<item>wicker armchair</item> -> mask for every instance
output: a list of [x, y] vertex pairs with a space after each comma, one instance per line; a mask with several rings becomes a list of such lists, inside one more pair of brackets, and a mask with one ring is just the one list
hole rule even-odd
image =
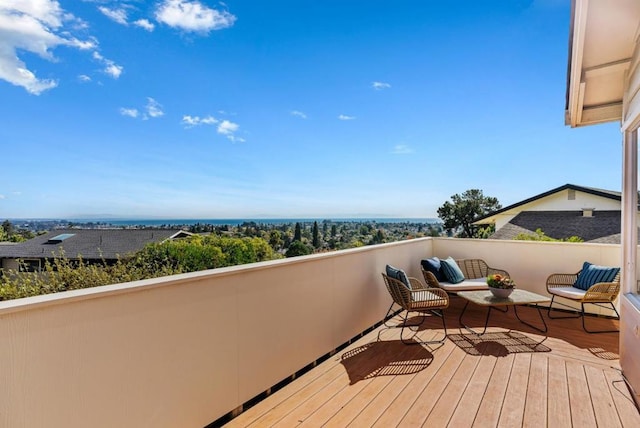
[[[447, 335], [446, 324], [443, 310], [447, 308], [449, 304], [449, 299], [447, 294], [444, 290], [437, 288], [427, 288], [416, 278], [409, 277], [411, 289], [401, 281], [382, 273], [386, 286], [393, 300], [393, 304], [397, 304], [406, 312], [401, 327], [401, 341], [406, 344], [426, 344], [443, 343], [446, 339]], [[414, 338], [419, 326], [407, 325], [408, 316], [410, 312], [419, 312], [422, 316], [421, 325], [424, 321], [427, 313], [435, 315], [441, 318], [444, 330], [444, 337], [438, 340], [428, 341], [405, 340], [403, 336], [404, 328], [407, 327], [414, 332]]]
[[427, 286], [433, 288], [440, 288], [450, 293], [454, 294], [460, 291], [485, 290], [488, 289], [486, 282], [487, 275], [498, 274], [509, 277], [509, 273], [505, 270], [491, 267], [482, 259], [456, 259], [456, 263], [460, 268], [464, 275], [465, 279], [462, 283], [454, 284], [446, 282], [440, 282], [433, 273], [421, 266], [422, 273]]
[[[613, 303], [618, 296], [620, 289], [620, 272], [616, 275], [612, 282], [606, 282], [596, 283], [587, 290], [583, 290], [574, 286], [580, 272], [573, 274], [556, 273], [549, 276], [546, 282], [547, 291], [551, 294], [552, 299], [548, 309], [548, 315], [551, 319], [574, 318], [582, 318], [582, 325], [584, 330], [589, 333], [597, 333], [618, 332], [618, 330], [600, 330], [596, 331], [588, 329], [585, 324], [585, 304], [591, 304], [613, 310], [616, 315], [616, 319], [621, 318]], [[556, 297], [567, 299], [581, 304], [581, 311], [572, 316], [552, 316], [551, 314]], [[575, 310], [572, 306], [567, 305], [561, 302], [555, 302], [555, 303]]]

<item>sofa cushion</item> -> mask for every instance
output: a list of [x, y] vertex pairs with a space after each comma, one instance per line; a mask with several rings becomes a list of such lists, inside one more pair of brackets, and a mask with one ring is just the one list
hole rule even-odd
[[433, 258], [425, 259], [421, 260], [421, 264], [424, 269], [428, 271], [433, 273], [435, 277], [438, 282], [445, 281], [447, 280], [442, 270], [441, 260], [437, 257], [431, 257]]
[[441, 264], [444, 274], [449, 282], [454, 284], [462, 282], [465, 278], [463, 273], [455, 261], [452, 257], [448, 257], [447, 259], [441, 260]]
[[486, 282], [486, 278], [476, 278], [472, 279], [466, 279], [459, 283], [454, 284], [449, 282], [439, 282], [440, 289], [441, 288], [449, 293], [456, 293], [460, 291], [487, 290], [488, 286]]
[[569, 299], [576, 300], [580, 300], [584, 298], [586, 291], [575, 287], [554, 287], [549, 289], [549, 293], [555, 295]]
[[611, 282], [619, 272], [620, 268], [618, 267], [598, 266], [585, 261], [582, 269], [578, 276], [578, 277], [573, 286], [582, 290], [587, 290], [595, 284], [603, 282]]
[[387, 276], [400, 281], [404, 283], [410, 290], [411, 288], [411, 284], [405, 272], [401, 269], [396, 268], [390, 265], [386, 265], [386, 272]]

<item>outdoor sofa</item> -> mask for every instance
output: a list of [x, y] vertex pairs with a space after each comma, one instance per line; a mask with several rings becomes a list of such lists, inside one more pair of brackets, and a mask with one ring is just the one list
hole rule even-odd
[[423, 276], [428, 287], [444, 289], [447, 293], [454, 294], [460, 291], [487, 290], [487, 276], [494, 274], [498, 274], [509, 277], [509, 273], [505, 270], [491, 267], [482, 259], [459, 259], [455, 260], [449, 256], [447, 259], [439, 259], [436, 257], [421, 260], [421, 267]]

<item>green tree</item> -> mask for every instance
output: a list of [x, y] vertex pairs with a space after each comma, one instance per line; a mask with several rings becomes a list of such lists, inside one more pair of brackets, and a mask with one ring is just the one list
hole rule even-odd
[[296, 222], [295, 227], [295, 229], [293, 241], [301, 241], [302, 239], [301, 226], [299, 222]]
[[279, 230], [275, 229], [269, 232], [269, 243], [274, 250], [280, 250], [283, 246], [284, 242], [282, 238], [282, 234]]
[[445, 229], [455, 232], [459, 231], [457, 236], [465, 238], [476, 237], [475, 233], [478, 227], [472, 224], [478, 218], [501, 208], [501, 206], [497, 198], [493, 197], [484, 196], [482, 190], [476, 189], [470, 189], [461, 194], [456, 194], [451, 197], [451, 202], [447, 201], [437, 209], [438, 217], [443, 220]]
[[584, 242], [583, 239], [577, 236], [573, 236], [566, 238], [560, 239], [556, 239], [548, 236], [543, 232], [541, 228], [537, 228], [534, 234], [520, 233], [513, 239], [516, 240], [543, 241], [558, 242]]
[[313, 247], [317, 249], [318, 248], [320, 247], [320, 241], [318, 225], [317, 221], [314, 221], [313, 227], [312, 242]]
[[14, 234], [14, 228], [12, 224], [9, 220], [4, 220], [6, 221], [3, 221], [1, 226], [5, 233], [7, 237], [9, 237]]
[[312, 254], [312, 248], [298, 240], [294, 240], [286, 252], [286, 258]]

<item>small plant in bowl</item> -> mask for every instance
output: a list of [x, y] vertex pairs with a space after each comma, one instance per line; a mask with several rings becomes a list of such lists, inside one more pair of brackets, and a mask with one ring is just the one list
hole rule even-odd
[[493, 293], [495, 297], [506, 298], [512, 293], [516, 286], [515, 282], [510, 278], [506, 276], [499, 274], [492, 274], [487, 277], [487, 283], [489, 290]]

